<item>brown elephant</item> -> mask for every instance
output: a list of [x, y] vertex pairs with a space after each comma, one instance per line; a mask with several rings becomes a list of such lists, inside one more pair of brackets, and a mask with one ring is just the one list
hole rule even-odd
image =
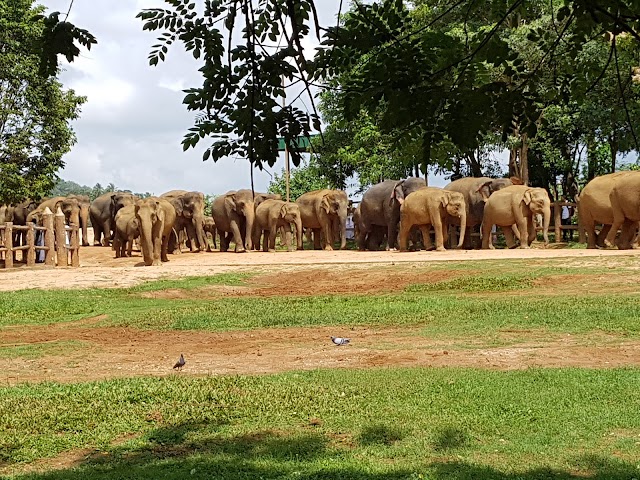
[[159, 266], [163, 262], [168, 262], [168, 243], [176, 218], [176, 213], [172, 204], [166, 199], [159, 197], [149, 197], [135, 202], [135, 215], [139, 223], [140, 233], [140, 245], [145, 265], [148, 266]]
[[[578, 208], [578, 216], [587, 236], [587, 248], [592, 249], [605, 246], [605, 237], [617, 235], [617, 229], [613, 230], [611, 227], [614, 222], [614, 212], [611, 202], [610, 195], [614, 186], [618, 180], [636, 172], [617, 172], [594, 178], [584, 187], [577, 200]], [[624, 221], [622, 225], [622, 231], [617, 248], [624, 249], [630, 248], [631, 240], [637, 227], [637, 222]], [[599, 234], [595, 231], [596, 224], [604, 225]]]
[[[186, 230], [190, 251], [197, 253], [204, 250], [207, 243], [204, 228], [204, 214], [205, 202], [203, 193], [195, 191], [173, 190], [160, 195], [170, 201], [174, 207], [176, 212], [176, 221], [174, 227], [175, 231], [179, 233]], [[180, 248], [181, 243], [178, 238], [175, 242], [173, 235], [169, 247], [172, 252]]]
[[513, 225], [516, 225], [521, 248], [528, 248], [536, 237], [536, 230], [534, 220], [535, 214], [541, 214], [543, 218], [543, 230], [544, 244], [548, 246], [548, 231], [551, 215], [550, 199], [548, 193], [542, 188], [515, 185], [501, 189], [487, 197], [485, 192], [486, 202], [482, 227], [482, 249], [493, 249], [491, 230], [494, 225], [502, 227], [509, 248], [515, 246]]
[[[9, 206], [5, 214], [5, 221], [10, 221], [15, 225], [25, 226], [27, 222], [27, 218], [30, 213], [38, 207], [38, 202], [28, 199], [13, 206]], [[26, 244], [26, 231], [15, 231], [13, 237], [13, 245], [18, 246]]]
[[108, 192], [96, 198], [92, 203], [89, 210], [89, 214], [94, 232], [94, 246], [109, 246], [112, 239], [116, 213], [122, 208], [128, 205], [133, 205], [138, 199], [138, 197], [128, 192]]
[[217, 230], [215, 222], [212, 216], [204, 216], [204, 224], [205, 240], [207, 243], [207, 252], [212, 252], [211, 247], [206, 236], [207, 233], [211, 234], [212, 238], [213, 245], [217, 250], [217, 245], [216, 240]]
[[40, 203], [37, 208], [30, 212], [27, 217], [27, 222], [35, 221], [38, 225], [42, 225], [43, 221], [43, 215], [47, 207], [52, 213], [56, 214], [58, 208], [60, 208], [65, 216], [65, 222], [69, 225], [74, 224], [80, 227], [80, 206], [78, 201], [76, 198], [72, 198], [59, 196], [59, 197], [48, 198]]
[[135, 205], [127, 205], [119, 210], [115, 218], [115, 227], [113, 243], [116, 258], [126, 257], [131, 257], [134, 240], [140, 236], [139, 222], [135, 210]]
[[86, 195], [68, 195], [67, 199], [68, 198], [74, 198], [78, 201], [80, 208], [80, 226], [82, 233], [82, 246], [89, 246], [88, 235], [89, 213], [91, 202], [90, 198]]
[[400, 208], [406, 197], [413, 192], [427, 187], [426, 178], [411, 177], [404, 180], [387, 180], [371, 187], [363, 196], [360, 206], [361, 221], [360, 226], [360, 234], [357, 240], [359, 249], [364, 250], [367, 244], [367, 239], [376, 226], [383, 227], [387, 229], [387, 250], [396, 249], [398, 237], [398, 224], [400, 217]]
[[603, 243], [609, 247], [613, 246], [618, 229], [625, 225], [620, 243], [627, 249], [633, 235], [634, 236], [637, 226], [640, 221], [640, 171], [630, 171], [623, 175], [615, 177], [609, 195], [609, 199], [613, 216], [613, 223]]
[[291, 224], [295, 225], [297, 247], [298, 251], [303, 249], [302, 238], [302, 223], [300, 209], [296, 203], [283, 201], [284, 200], [266, 199], [256, 209], [256, 215], [254, 225], [253, 240], [254, 246], [260, 245], [260, 239], [264, 234], [263, 243], [263, 251], [268, 251], [275, 252], [275, 242], [277, 230], [281, 227], [285, 227], [285, 229], [290, 229]]
[[[483, 215], [485, 204], [484, 198], [499, 190], [508, 186], [524, 184], [518, 177], [504, 178], [476, 177], [469, 177], [467, 178], [461, 178], [450, 183], [444, 187], [445, 190], [456, 191], [463, 195], [466, 207], [467, 220], [466, 242], [466, 246], [470, 248], [480, 248], [479, 244], [474, 244], [472, 234], [474, 230], [479, 232], [479, 227], [483, 220]], [[453, 217], [452, 224], [456, 225], [460, 224], [459, 219]]]
[[279, 194], [266, 193], [256, 192], [254, 198], [254, 203], [256, 208], [263, 202], [266, 200], [271, 199], [278, 200], [282, 200], [282, 196]]
[[348, 206], [348, 198], [346, 192], [339, 190], [322, 189], [308, 192], [300, 196], [296, 201], [300, 208], [301, 216], [303, 227], [313, 230], [314, 249], [318, 249], [333, 250], [334, 238], [334, 230], [338, 229], [340, 233], [340, 249], [346, 249], [346, 225]]
[[429, 233], [430, 225], [434, 227], [436, 248], [437, 251], [444, 251], [444, 237], [450, 218], [460, 219], [461, 233], [458, 248], [461, 248], [464, 242], [464, 233], [466, 229], [466, 208], [464, 197], [461, 193], [434, 187], [426, 187], [412, 193], [405, 198], [400, 210], [400, 229], [399, 242], [400, 250], [406, 251], [408, 246], [408, 240], [412, 227], [417, 226], [422, 233], [424, 246], [427, 250], [432, 247]]
[[225, 253], [228, 249], [232, 237], [235, 243], [235, 252], [240, 253], [252, 249], [252, 234], [255, 215], [255, 205], [252, 191], [247, 189], [235, 191], [230, 191], [214, 199], [212, 206], [212, 215], [218, 231], [220, 235], [220, 250]]

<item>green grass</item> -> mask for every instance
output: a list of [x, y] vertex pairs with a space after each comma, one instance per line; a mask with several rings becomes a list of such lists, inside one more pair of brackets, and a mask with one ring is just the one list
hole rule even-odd
[[50, 342], [25, 345], [8, 345], [6, 346], [0, 345], [0, 356], [4, 358], [36, 359], [51, 355], [60, 356], [81, 349], [85, 344], [79, 341], [54, 341]]
[[[13, 466], [80, 448], [96, 449], [99, 453], [87, 459], [81, 458], [77, 469], [16, 477], [37, 479], [186, 478], [221, 478], [390, 479], [411, 478], [442, 479], [496, 479], [589, 478], [630, 480], [638, 475], [640, 420], [640, 369], [620, 369], [601, 371], [569, 369], [498, 372], [463, 369], [381, 369], [365, 371], [319, 371], [276, 375], [194, 378], [175, 376], [162, 379], [135, 379], [71, 385], [46, 384], [8, 388], [0, 390], [0, 465]], [[135, 436], [123, 441], [118, 440], [131, 433]]]

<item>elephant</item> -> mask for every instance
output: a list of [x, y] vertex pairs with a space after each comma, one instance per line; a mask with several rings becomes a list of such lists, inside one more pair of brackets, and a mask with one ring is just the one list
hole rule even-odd
[[[626, 229], [623, 229], [623, 243], [626, 248], [631, 236], [635, 233], [637, 226], [640, 221], [640, 171], [631, 171], [624, 175], [615, 178], [609, 195], [610, 202], [613, 214], [613, 223], [604, 241], [605, 246], [609, 247], [613, 246], [618, 229], [626, 224]], [[629, 232], [630, 227], [633, 232]]]
[[115, 217], [115, 225], [113, 243], [116, 258], [126, 257], [131, 257], [134, 240], [138, 238], [140, 234], [139, 223], [135, 211], [135, 205], [127, 205], [119, 210]]
[[77, 199], [68, 197], [59, 196], [57, 197], [49, 198], [41, 202], [36, 209], [32, 210], [27, 216], [26, 223], [35, 221], [37, 224], [42, 226], [44, 213], [47, 207], [55, 215], [59, 207], [65, 216], [65, 221], [68, 225], [73, 224], [80, 226], [80, 205]]
[[376, 225], [387, 228], [387, 250], [395, 249], [397, 242], [398, 223], [400, 218], [400, 208], [406, 197], [415, 191], [428, 187], [425, 178], [410, 177], [404, 180], [387, 180], [371, 187], [363, 196], [360, 206], [360, 234], [358, 240], [358, 246], [360, 250], [365, 250], [367, 239]]
[[90, 198], [86, 195], [68, 195], [67, 199], [68, 198], [74, 198], [78, 201], [80, 208], [80, 225], [82, 233], [82, 246], [89, 246], [88, 235], [89, 212], [91, 204]]
[[333, 250], [334, 232], [337, 228], [340, 233], [340, 249], [346, 249], [346, 225], [348, 206], [348, 198], [346, 192], [339, 190], [322, 189], [305, 193], [296, 200], [300, 210], [303, 227], [313, 230], [314, 249]]
[[302, 235], [302, 223], [300, 209], [299, 205], [293, 202], [287, 202], [282, 200], [268, 199], [262, 202], [256, 209], [256, 214], [253, 230], [253, 246], [260, 245], [260, 240], [264, 233], [263, 244], [263, 251], [275, 252], [275, 242], [277, 230], [281, 227], [290, 228], [291, 223], [295, 225], [296, 232], [297, 250], [303, 250]]
[[256, 208], [263, 202], [266, 200], [271, 199], [278, 200], [282, 200], [282, 196], [280, 194], [264, 193], [260, 193], [256, 192], [254, 196], [254, 203]]
[[0, 224], [3, 224], [7, 222], [12, 222], [13, 220], [13, 212], [15, 208], [11, 205], [4, 204], [0, 205]]
[[224, 252], [228, 250], [232, 236], [235, 243], [235, 252], [239, 253], [252, 250], [252, 234], [255, 215], [255, 205], [252, 191], [247, 189], [243, 189], [236, 191], [230, 191], [214, 199], [212, 206], [212, 215], [218, 231], [220, 235], [220, 250]]
[[[10, 216], [5, 213], [6, 218], [5, 221], [10, 221], [15, 225], [23, 226], [27, 224], [27, 218], [30, 213], [38, 207], [38, 203], [32, 200], [28, 199], [14, 206], [8, 207], [7, 210]], [[15, 231], [13, 238], [13, 246], [19, 246], [26, 243], [26, 231]]]
[[138, 199], [138, 197], [128, 192], [108, 192], [95, 199], [92, 203], [89, 211], [92, 225], [94, 230], [94, 245], [97, 246], [101, 245], [105, 246], [109, 246], [116, 215], [120, 208], [129, 205], [133, 205]]
[[[195, 191], [174, 190], [162, 194], [161, 197], [166, 199], [171, 202], [175, 209], [176, 213], [176, 220], [174, 228], [178, 233], [186, 229], [190, 249], [194, 254], [204, 250], [207, 243], [204, 228], [204, 214], [205, 202], [203, 193]], [[173, 241], [170, 242], [170, 250], [175, 251], [180, 249], [181, 243], [179, 236], [175, 245]]]
[[[493, 193], [505, 187], [513, 185], [523, 185], [522, 180], [517, 177], [505, 178], [473, 177], [456, 179], [444, 187], [445, 190], [455, 191], [461, 193], [464, 197], [466, 208], [466, 212], [467, 230], [465, 234], [466, 238], [466, 245], [471, 248], [474, 247], [471, 233], [479, 227], [483, 220], [483, 215], [485, 204], [484, 197], [489, 196]], [[460, 223], [458, 218], [453, 218], [451, 223], [458, 226]], [[482, 188], [485, 193], [480, 193]]]
[[[203, 226], [205, 234], [210, 233], [212, 237], [213, 242], [213, 246], [217, 249], [216, 237], [217, 231], [216, 225], [213, 217], [205, 216], [204, 219], [204, 226]], [[207, 244], [207, 252], [212, 252], [211, 247], [208, 241], [208, 238], [204, 237]]]
[[433, 226], [435, 234], [436, 251], [444, 251], [444, 232], [446, 232], [450, 217], [459, 219], [461, 231], [458, 248], [463, 246], [466, 227], [466, 207], [463, 194], [434, 187], [426, 187], [410, 194], [406, 198], [400, 208], [400, 225], [399, 246], [401, 251], [407, 251], [408, 238], [413, 226], [418, 226], [422, 233], [425, 249], [431, 249], [429, 226]]
[[[371, 230], [367, 236], [366, 241], [366, 250], [375, 251], [380, 249], [382, 245], [386, 240], [387, 228], [377, 225], [373, 225]], [[353, 210], [354, 238], [357, 239], [360, 237], [361, 228], [360, 224], [361, 220], [360, 204]]]
[[[610, 195], [614, 186], [618, 180], [636, 172], [617, 172], [597, 177], [588, 182], [581, 192], [577, 200], [578, 208], [578, 215], [587, 235], [587, 248], [592, 249], [605, 246], [605, 237], [617, 235], [617, 230], [611, 229], [614, 222], [614, 212], [611, 202]], [[624, 249], [630, 248], [631, 239], [637, 227], [637, 222], [625, 221], [622, 225], [622, 232], [617, 248]], [[596, 224], [603, 224], [602, 230], [596, 236], [595, 228]]]
[[501, 226], [510, 249], [515, 245], [512, 227], [516, 225], [521, 248], [528, 248], [536, 237], [536, 230], [534, 220], [534, 216], [540, 213], [543, 217], [543, 230], [544, 244], [548, 246], [548, 231], [551, 215], [550, 199], [548, 193], [543, 188], [531, 187], [520, 185], [513, 185], [502, 189], [488, 196], [487, 192], [483, 192], [486, 203], [484, 210], [482, 228], [482, 249], [493, 249], [491, 230], [494, 225]]
[[163, 262], [169, 262], [167, 253], [169, 240], [171, 234], [176, 220], [176, 214], [175, 209], [171, 203], [166, 199], [161, 197], [148, 197], [148, 198], [137, 200], [134, 207], [135, 215], [139, 223], [140, 233], [140, 244], [145, 266], [159, 266]]

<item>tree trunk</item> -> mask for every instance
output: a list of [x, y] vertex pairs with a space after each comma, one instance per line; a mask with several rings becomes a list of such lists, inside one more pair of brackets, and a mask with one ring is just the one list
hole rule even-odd
[[615, 173], [616, 171], [616, 162], [619, 144], [616, 137], [614, 135], [613, 137], [609, 137], [608, 142], [610, 147], [611, 161], [611, 173]]
[[518, 177], [523, 181], [524, 185], [529, 185], [529, 176], [528, 153], [529, 147], [528, 138], [526, 134], [519, 135], [519, 129], [516, 128], [514, 132], [515, 135], [520, 138], [520, 145], [511, 149], [510, 151], [509, 164], [509, 175]]
[[470, 151], [466, 156], [468, 165], [469, 165], [471, 172], [472, 177], [482, 177], [483, 175], [481, 165], [478, 159], [477, 159], [474, 151]]

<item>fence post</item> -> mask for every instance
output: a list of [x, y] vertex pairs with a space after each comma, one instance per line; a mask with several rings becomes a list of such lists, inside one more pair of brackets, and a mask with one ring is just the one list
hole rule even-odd
[[561, 240], [561, 211], [560, 202], [554, 202], [554, 216], [555, 238], [555, 243], [559, 243]]
[[66, 241], [65, 218], [64, 213], [62, 212], [59, 206], [54, 218], [55, 237], [57, 257], [57, 266], [68, 266], [68, 260], [66, 248]]
[[5, 248], [7, 248], [7, 251], [5, 255], [5, 268], [13, 268], [13, 223], [8, 221], [5, 225], [5, 234], [4, 238], [5, 242]]
[[71, 267], [80, 267], [79, 256], [79, 226], [75, 224], [70, 225], [72, 228], [70, 237], [71, 259]]
[[[36, 257], [35, 253], [35, 226], [33, 222], [27, 222], [28, 229], [26, 235], [26, 241], [28, 248], [27, 252], [26, 259], [27, 266], [34, 266]], [[23, 251], [23, 258], [24, 256], [24, 249]]]
[[44, 233], [45, 236], [44, 243], [47, 248], [45, 256], [45, 265], [51, 266], [55, 266], [55, 244], [54, 221], [54, 216], [52, 211], [47, 207], [44, 212], [43, 217], [43, 226], [47, 229]]

